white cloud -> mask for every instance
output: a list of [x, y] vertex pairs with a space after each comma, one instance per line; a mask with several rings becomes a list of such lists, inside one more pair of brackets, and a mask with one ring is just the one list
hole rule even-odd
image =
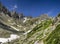
[[14, 5], [14, 8], [17, 8], [17, 5]]
[[52, 12], [53, 11], [50, 11], [46, 14], [50, 15]]
[[13, 5], [11, 9], [12, 10], [14, 10], [18, 8], [17, 5]]
[[9, 9], [10, 11], [15, 10], [19, 7], [15, 4], [16, 5], [10, 5]]
[[49, 11], [48, 10], [47, 14], [50, 15], [52, 14], [54, 10], [53, 9]]

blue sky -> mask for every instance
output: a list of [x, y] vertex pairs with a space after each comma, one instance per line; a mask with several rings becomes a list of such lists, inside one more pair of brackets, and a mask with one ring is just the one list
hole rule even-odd
[[15, 10], [19, 13], [22, 13], [26, 16], [31, 16], [36, 17], [41, 15], [42, 14], [48, 14], [50, 16], [56, 16], [60, 11], [60, 0], [0, 0], [4, 6], [6, 6], [10, 11]]

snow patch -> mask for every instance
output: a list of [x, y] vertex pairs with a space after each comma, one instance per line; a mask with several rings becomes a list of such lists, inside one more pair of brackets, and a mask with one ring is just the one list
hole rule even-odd
[[15, 34], [11, 34], [9, 38], [0, 38], [0, 42], [4, 43], [9, 42], [16, 39], [20, 37], [21, 36], [19, 36]]
[[28, 20], [30, 20], [26, 17], [24, 17], [24, 19], [23, 23], [24, 23]]

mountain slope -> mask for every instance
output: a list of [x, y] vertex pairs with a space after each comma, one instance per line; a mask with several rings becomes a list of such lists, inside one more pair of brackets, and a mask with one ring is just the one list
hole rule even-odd
[[51, 33], [46, 39], [45, 42], [46, 40], [45, 44], [60, 44], [60, 25], [59, 23], [56, 27], [56, 29], [52, 32]]
[[8, 43], [5, 43], [3, 44], [9, 44], [9, 43], [12, 44], [60, 44], [60, 13], [57, 17], [53, 18], [48, 16], [49, 15], [44, 14], [40, 16], [35, 18], [31, 17], [25, 16], [22, 14], [18, 14], [18, 13], [14, 11], [10, 11], [4, 6], [0, 3], [0, 37], [6, 38], [10, 37], [11, 34], [14, 34], [19, 35], [19, 39], [18, 37], [17, 39], [12, 41], [8, 41]]

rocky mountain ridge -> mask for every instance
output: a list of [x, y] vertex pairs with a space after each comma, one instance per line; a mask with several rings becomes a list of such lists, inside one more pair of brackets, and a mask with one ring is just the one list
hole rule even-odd
[[[10, 43], [10, 44], [60, 44], [59, 40], [60, 41], [60, 14], [58, 14], [58, 16], [56, 16], [55, 18], [51, 18], [51, 17], [49, 17], [48, 15], [44, 14], [40, 16], [39, 17], [33, 18], [33, 17], [28, 17], [23, 15], [23, 14], [19, 14], [17, 12], [13, 11], [10, 11], [4, 6], [0, 3], [0, 37], [5, 37], [6, 38], [10, 36], [10, 34], [16, 34], [19, 35], [21, 37], [11, 42], [11, 41], [7, 43], [4, 43], [4, 44], [9, 44]], [[2, 33], [4, 33], [2, 34]], [[1, 36], [2, 35], [2, 36]]]

